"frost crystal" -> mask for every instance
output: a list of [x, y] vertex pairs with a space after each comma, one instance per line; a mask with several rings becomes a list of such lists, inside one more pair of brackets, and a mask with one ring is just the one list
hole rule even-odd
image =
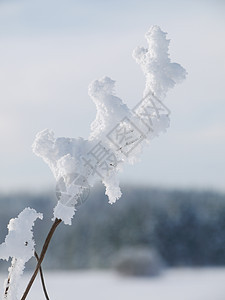
[[33, 239], [33, 235], [32, 228], [34, 225], [34, 223], [37, 218], [41, 219], [43, 218], [42, 214], [38, 213], [33, 209], [29, 208], [25, 208], [15, 219], [11, 219], [8, 225], [8, 234], [5, 239], [5, 242], [0, 245], [0, 259], [7, 260], [7, 262], [11, 256], [12, 259], [11, 266], [9, 269], [9, 274], [8, 278], [5, 282], [4, 290], [8, 289], [7, 295], [4, 295], [4, 299], [8, 299], [12, 300], [17, 299], [17, 290], [20, 276], [22, 275], [26, 263], [34, 254], [34, 248], [35, 244]]
[[169, 40], [166, 39], [166, 34], [157, 26], [152, 26], [146, 35], [149, 49], [140, 48], [134, 49], [133, 56], [142, 69], [146, 78], [146, 84], [142, 99], [132, 111], [114, 94], [115, 82], [108, 77], [104, 77], [91, 83], [89, 87], [89, 94], [96, 106], [96, 118], [91, 125], [91, 132], [87, 141], [81, 138], [55, 138], [53, 132], [47, 129], [37, 134], [36, 138], [33, 144], [33, 150], [36, 155], [42, 157], [51, 169], [57, 181], [57, 187], [56, 191], [59, 201], [54, 210], [54, 217], [63, 220], [65, 224], [70, 224], [75, 211], [75, 207], [84, 201], [88, 194], [89, 189], [97, 180], [101, 180], [105, 187], [110, 203], [114, 203], [121, 195], [117, 173], [122, 170], [123, 163], [134, 163], [140, 155], [144, 146], [161, 132], [165, 132], [169, 125], [169, 116], [170, 112], [161, 100], [165, 97], [167, 90], [185, 78], [186, 72], [179, 64], [171, 63], [168, 53]]
[[183, 67], [176, 63], [172, 63], [169, 57], [168, 50], [170, 40], [166, 39], [166, 33], [162, 31], [159, 26], [152, 26], [146, 34], [145, 36], [148, 43], [148, 49], [141, 47], [137, 47], [133, 52], [133, 56], [138, 64], [140, 65], [146, 77], [146, 87], [144, 93], [144, 97], [150, 91], [154, 93], [158, 98], [163, 99], [166, 95], [169, 88], [173, 88], [175, 84], [180, 82], [185, 79], [187, 73]]

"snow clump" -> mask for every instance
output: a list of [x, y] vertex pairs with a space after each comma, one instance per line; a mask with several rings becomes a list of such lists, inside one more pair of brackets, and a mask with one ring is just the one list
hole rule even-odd
[[5, 241], [0, 246], [0, 259], [7, 260], [12, 257], [11, 266], [9, 272], [8, 279], [6, 279], [4, 286], [4, 291], [8, 291], [4, 295], [3, 299], [12, 300], [17, 300], [17, 292], [20, 278], [23, 273], [24, 267], [25, 269], [25, 264], [30, 258], [34, 256], [34, 250], [35, 242], [34, 242], [32, 229], [37, 218], [42, 219], [43, 217], [42, 213], [38, 213], [33, 209], [29, 208], [25, 208], [18, 216], [18, 217], [10, 220], [8, 226], [8, 235], [6, 236]]
[[79, 203], [83, 202], [88, 195], [89, 188], [94, 185], [96, 181], [100, 181], [105, 185], [109, 203], [113, 203], [122, 196], [117, 175], [125, 163], [134, 164], [139, 158], [144, 146], [161, 132], [165, 132], [169, 125], [169, 110], [162, 101], [169, 88], [173, 88], [175, 84], [182, 81], [186, 77], [186, 72], [178, 63], [171, 63], [168, 52], [169, 41], [158, 26], [152, 26], [146, 34], [148, 48], [139, 47], [134, 50], [133, 56], [142, 69], [146, 79], [146, 83], [142, 100], [131, 110], [115, 93], [115, 81], [108, 77], [104, 77], [91, 83], [88, 90], [89, 95], [96, 106], [96, 119], [92, 122], [90, 135], [88, 139], [78, 138], [55, 137], [53, 131], [46, 129], [38, 133], [32, 147], [35, 154], [40, 157], [48, 164], [56, 179], [57, 183], [56, 193], [59, 201], [54, 210], [54, 218], [62, 219], [65, 224], [71, 224], [71, 220]]

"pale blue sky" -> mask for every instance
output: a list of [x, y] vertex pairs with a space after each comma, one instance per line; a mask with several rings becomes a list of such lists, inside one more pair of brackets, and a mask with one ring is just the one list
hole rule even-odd
[[67, 1], [40, 0], [36, 1], [0, 1], [0, 136], [1, 140], [0, 155], [0, 190], [32, 189], [39, 190], [54, 186], [55, 181], [47, 165], [31, 152], [31, 145], [37, 132], [45, 128], [53, 129], [57, 136], [88, 137], [89, 127], [95, 116], [95, 107], [87, 93], [88, 84], [93, 80], [106, 75], [117, 81], [117, 94], [132, 108], [141, 98], [144, 85], [144, 78], [140, 69], [131, 56], [132, 50], [139, 45], [145, 45], [144, 34], [152, 24], [158, 24], [163, 31], [168, 32], [168, 38], [171, 39], [170, 50], [172, 60], [181, 64], [189, 73], [186, 81], [169, 92], [165, 103], [172, 111], [170, 128], [167, 133], [152, 141], [151, 146], [145, 150], [140, 163], [127, 167], [121, 177], [122, 181], [161, 186], [211, 188], [225, 190], [225, 49], [225, 1]]

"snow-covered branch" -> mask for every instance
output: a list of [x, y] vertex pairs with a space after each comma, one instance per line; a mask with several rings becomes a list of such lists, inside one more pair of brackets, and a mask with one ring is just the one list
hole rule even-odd
[[131, 109], [119, 98], [115, 94], [115, 81], [108, 77], [104, 77], [91, 83], [89, 87], [89, 94], [96, 106], [96, 117], [91, 126], [91, 131], [88, 139], [78, 138], [55, 138], [53, 132], [47, 129], [38, 133], [33, 144], [33, 150], [36, 155], [42, 157], [51, 169], [57, 181], [57, 193], [59, 201], [54, 210], [54, 217], [62, 219], [65, 224], [71, 224], [71, 220], [78, 204], [83, 201], [82, 197], [87, 197], [89, 188], [99, 179], [105, 185], [110, 204], [114, 203], [121, 195], [117, 173], [121, 171], [124, 163], [133, 163], [138, 159], [143, 148], [149, 141], [160, 133], [166, 131], [169, 125], [169, 110], [162, 101], [168, 90], [184, 79], [187, 73], [178, 63], [171, 63], [168, 52], [169, 41], [163, 31], [157, 26], [152, 26], [146, 34], [148, 48], [139, 47], [134, 50], [133, 56], [142, 69], [146, 78], [146, 85], [143, 95], [143, 99], [137, 104], [135, 108]]
[[9, 273], [8, 278], [5, 282], [4, 288], [5, 292], [2, 299], [13, 300], [17, 300], [17, 291], [20, 277], [23, 273], [24, 268], [26, 263], [30, 258], [34, 256], [34, 250], [35, 242], [34, 242], [32, 229], [37, 218], [42, 219], [43, 217], [41, 213], [37, 213], [34, 209], [29, 208], [25, 208], [18, 216], [17, 218], [11, 219], [8, 225], [8, 234], [5, 239], [5, 242], [0, 245], [0, 259], [7, 260], [12, 257], [11, 266], [9, 269]]

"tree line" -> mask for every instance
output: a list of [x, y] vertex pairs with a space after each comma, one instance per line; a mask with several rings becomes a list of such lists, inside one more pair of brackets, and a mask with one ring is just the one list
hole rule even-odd
[[[127, 247], [131, 248], [142, 247], [152, 249], [157, 252], [168, 266], [192, 266], [225, 265], [225, 195], [215, 191], [177, 190], [132, 186], [123, 186], [123, 197], [113, 205], [109, 205], [101, 187], [92, 189], [88, 198], [77, 210], [72, 226], [60, 225], [51, 243], [43, 267], [50, 269], [104, 268], [110, 267], [118, 252]], [[37, 245], [42, 245], [46, 228], [50, 228], [51, 224], [52, 212], [57, 200], [54, 194], [48, 192], [41, 194], [18, 193], [12, 194], [0, 194], [0, 242], [2, 243], [7, 232], [7, 226], [9, 219], [18, 215], [23, 208], [29, 206], [44, 214], [44, 221], [38, 221], [35, 227], [34, 234]], [[0, 268], [5, 268], [2, 262]]]

